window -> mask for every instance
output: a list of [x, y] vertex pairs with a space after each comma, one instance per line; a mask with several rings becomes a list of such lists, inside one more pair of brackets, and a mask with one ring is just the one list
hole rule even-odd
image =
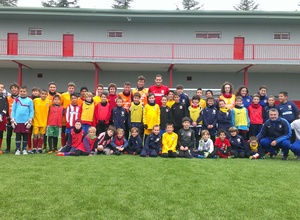
[[107, 36], [110, 38], [122, 38], [123, 36], [123, 31], [108, 31]]
[[290, 40], [290, 33], [288, 32], [283, 33], [285, 32], [275, 32], [274, 35], [274, 39], [277, 40]]
[[31, 36], [41, 36], [42, 34], [42, 29], [40, 28], [29, 28], [28, 31], [28, 35]]
[[199, 39], [221, 39], [221, 32], [196, 32], [196, 33], [195, 37]]

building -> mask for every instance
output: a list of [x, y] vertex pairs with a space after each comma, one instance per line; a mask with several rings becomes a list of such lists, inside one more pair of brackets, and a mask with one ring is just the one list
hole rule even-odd
[[106, 85], [111, 82], [115, 82], [120, 88], [125, 81], [130, 81], [134, 87], [138, 75], [144, 75], [147, 79], [146, 86], [152, 85], [155, 74], [163, 74], [164, 84], [174, 87], [178, 84], [182, 84], [187, 88], [219, 88], [224, 81], [229, 81], [236, 87], [244, 84], [249, 86], [251, 94], [256, 93], [259, 86], [263, 84], [268, 85], [268, 94], [277, 95], [280, 90], [287, 90], [291, 99], [298, 100], [298, 86], [300, 67], [300, 12], [229, 11], [161, 11], [123, 10], [110, 10], [63, 8], [40, 8], [0, 7], [0, 71], [1, 81], [7, 85], [14, 81], [18, 82], [29, 87], [38, 86], [46, 89], [48, 82], [53, 81], [57, 82], [59, 91], [65, 91], [68, 81], [74, 81], [78, 87], [87, 86], [91, 89], [99, 83]]

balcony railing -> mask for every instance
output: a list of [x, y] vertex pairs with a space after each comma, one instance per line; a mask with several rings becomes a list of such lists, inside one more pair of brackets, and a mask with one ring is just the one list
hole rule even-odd
[[166, 43], [136, 43], [104, 42], [71, 42], [67, 43], [62, 41], [38, 40], [20, 40], [16, 41], [0, 40], [0, 56], [50, 57], [68, 57], [81, 58], [104, 59], [135, 59], [158, 60], [164, 59], [169, 60], [291, 60], [300, 60], [300, 44], [246, 44], [242, 45], [226, 44], [188, 44]]

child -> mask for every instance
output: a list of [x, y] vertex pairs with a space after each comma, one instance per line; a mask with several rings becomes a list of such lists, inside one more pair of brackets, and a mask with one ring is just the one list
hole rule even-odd
[[102, 132], [98, 137], [98, 144], [96, 149], [95, 150], [94, 155], [103, 154], [104, 154], [108, 155], [113, 154], [113, 150], [111, 149], [110, 144], [112, 140], [115, 133], [116, 133], [116, 129], [115, 127], [110, 125], [107, 130], [106, 132]]
[[115, 108], [117, 106], [116, 101], [117, 97], [118, 97], [116, 93], [117, 91], [117, 85], [113, 83], [110, 83], [108, 86], [108, 98], [107, 96], [109, 107], [110, 105], [110, 113], [111, 111], [111, 110]]
[[97, 135], [98, 135], [103, 132], [105, 132], [109, 124], [111, 116], [111, 109], [109, 104], [107, 101], [107, 93], [102, 93], [101, 96], [101, 102], [100, 102], [95, 106], [94, 111], [94, 120], [93, 124], [96, 125]]
[[194, 152], [194, 157], [203, 158], [216, 158], [216, 152], [215, 150], [213, 141], [210, 139], [209, 132], [208, 130], [203, 130], [201, 133], [202, 138], [201, 139], [199, 143], [198, 149]]
[[114, 108], [112, 112], [112, 120], [114, 125], [116, 129], [121, 128], [126, 132], [125, 130], [126, 128], [125, 124], [127, 123], [128, 119], [128, 113], [125, 108], [122, 107], [123, 103], [123, 99], [119, 97], [118, 97], [116, 101], [117, 105], [118, 106]]
[[214, 105], [214, 98], [212, 97], [207, 97], [207, 107], [203, 110], [202, 111], [203, 125], [203, 129], [205, 129], [209, 131], [210, 132], [210, 136], [213, 141], [215, 140], [216, 131], [217, 131], [216, 127], [217, 121], [217, 109]]
[[140, 93], [136, 92], [133, 96], [133, 101], [129, 109], [129, 121], [128, 119], [129, 124], [129, 128], [135, 127], [139, 128], [139, 133], [142, 138], [143, 136], [143, 123], [142, 125], [143, 119], [143, 106], [141, 102], [140, 101], [141, 97]]
[[7, 147], [4, 153], [10, 153], [11, 145], [11, 139], [13, 131], [13, 128], [11, 124], [11, 116], [12, 106], [15, 99], [16, 98], [19, 96], [19, 90], [20, 88], [18, 84], [14, 83], [10, 85], [10, 89], [11, 95], [7, 96], [8, 104], [8, 109], [6, 131], [6, 145]]
[[128, 141], [128, 145], [127, 150], [123, 153], [127, 154], [125, 153], [134, 154], [132, 155], [140, 154], [143, 148], [142, 138], [140, 137], [139, 133], [139, 129], [136, 127], [132, 127], [131, 130], [131, 135]]
[[88, 88], [84, 86], [85, 87], [81, 87], [80, 90], [80, 96], [77, 101], [77, 104], [80, 106], [82, 106], [84, 101], [85, 101], [85, 97], [86, 99], [85, 95], [88, 91]]
[[66, 111], [66, 129], [65, 131], [67, 140], [69, 138], [71, 131], [72, 128], [74, 127], [75, 123], [76, 120], [81, 118], [81, 109], [78, 105], [77, 102], [78, 98], [76, 94], [72, 93], [70, 96], [71, 102], [71, 104], [67, 106]]
[[[31, 126], [30, 131], [28, 134], [28, 140], [27, 144], [28, 148], [28, 153], [35, 153], [37, 152], [36, 149], [33, 151], [32, 150], [32, 141], [31, 141], [33, 126], [32, 128]], [[33, 87], [31, 91], [32, 91], [32, 95], [28, 98], [30, 98], [34, 101], [36, 98], [40, 98], [41, 89], [37, 87]], [[42, 150], [39, 151], [42, 153]]]
[[155, 125], [152, 130], [152, 133], [147, 137], [145, 145], [140, 155], [141, 157], [145, 157], [149, 155], [151, 157], [157, 157], [162, 146], [160, 132], [160, 127], [161, 126]]
[[248, 112], [246, 108], [244, 107], [243, 106], [242, 102], [243, 100], [241, 96], [237, 96], [239, 97], [236, 97], [236, 103], [235, 107], [231, 110], [232, 116], [232, 125], [236, 127], [238, 129], [239, 133], [244, 139], [245, 140], [247, 140], [247, 133], [249, 129], [250, 121], [249, 117], [248, 116]]
[[171, 158], [175, 158], [177, 157], [176, 148], [177, 147], [178, 135], [172, 131], [174, 131], [174, 125], [172, 124], [167, 124], [166, 127], [167, 132], [163, 134], [162, 139], [162, 152], [161, 157], [165, 157], [165, 158], [169, 157]]
[[230, 135], [229, 139], [231, 147], [231, 151], [230, 152], [234, 157], [235, 158], [245, 158], [246, 152], [245, 142], [243, 137], [239, 135], [238, 134], [238, 129], [235, 127], [230, 127], [229, 130]]
[[196, 92], [196, 95], [198, 95], [200, 99], [199, 102], [200, 107], [201, 105], [201, 109], [204, 109], [206, 106], [206, 100], [202, 99], [203, 95], [203, 93], [202, 88], [198, 88]]
[[47, 153], [52, 154], [54, 149], [55, 152], [57, 152], [58, 139], [59, 133], [59, 129], [60, 129], [62, 125], [63, 108], [64, 107], [60, 106], [60, 95], [55, 95], [53, 99], [52, 105], [49, 110], [48, 119], [48, 124], [47, 122], [48, 128], [48, 138], [49, 152]]
[[0, 83], [0, 154], [2, 154], [2, 147], [3, 133], [6, 129], [6, 115], [8, 111], [8, 101], [7, 96], [3, 93], [4, 89], [4, 84], [2, 83]]
[[225, 101], [220, 99], [219, 102], [219, 109], [217, 117], [218, 129], [218, 130], [222, 129], [227, 131], [228, 133], [228, 129], [231, 127], [232, 123], [231, 110], [229, 110], [226, 106], [226, 105]]
[[216, 148], [217, 146], [217, 155], [222, 158], [226, 158], [230, 159], [231, 157], [231, 152], [230, 154], [231, 149], [231, 145], [229, 141], [226, 137], [226, 131], [224, 130], [219, 130], [218, 136], [220, 137], [216, 138], [215, 145]]
[[160, 107], [160, 136], [162, 136], [162, 134], [166, 132], [165, 128], [167, 123], [171, 123], [173, 122], [173, 118], [172, 115], [171, 110], [167, 105], [167, 96], [162, 96], [161, 101], [162, 105]]
[[273, 108], [276, 108], [275, 103], [275, 97], [272, 95], [270, 95], [267, 100], [267, 104], [264, 108], [263, 106], [263, 122], [266, 122], [269, 118], [269, 110]]
[[188, 109], [190, 105], [190, 101], [188, 96], [183, 92], [184, 89], [183, 85], [179, 84], [176, 87], [176, 91], [180, 98], [180, 102], [184, 104], [185, 104], [186, 108], [187, 109]]
[[118, 128], [116, 132], [116, 134], [112, 140], [112, 142], [110, 144], [114, 152], [114, 154], [119, 156], [119, 155], [123, 154], [126, 149], [128, 145], [128, 141], [125, 139], [124, 134], [124, 130], [122, 128]]
[[259, 103], [263, 108], [267, 105], [268, 96], [267, 95], [267, 86], [264, 85], [260, 86], [260, 87], [258, 92], [260, 100]]
[[94, 122], [94, 115], [95, 107], [92, 97], [93, 99], [93, 94], [90, 92], [85, 92], [84, 96], [84, 100], [81, 105], [81, 116], [82, 126], [85, 136], [88, 132], [91, 125], [92, 126]]
[[94, 127], [89, 127], [88, 132], [88, 133], [84, 138], [82, 142], [77, 146], [74, 154], [72, 154], [70, 155], [77, 156], [81, 156], [79, 155], [86, 156], [92, 156], [92, 151], [94, 150], [95, 146], [97, 143], [96, 128]]
[[199, 144], [199, 139], [201, 131], [202, 125], [201, 111], [202, 109], [200, 105], [199, 106], [200, 98], [198, 95], [194, 95], [192, 98], [192, 102], [190, 107], [189, 108], [189, 113], [192, 121], [191, 128], [195, 133], [196, 145], [197, 147]]
[[26, 150], [28, 137], [28, 133], [30, 132], [30, 128], [32, 123], [32, 119], [34, 115], [33, 101], [29, 98], [27, 97], [28, 91], [26, 86], [22, 86], [20, 89], [19, 93], [20, 97], [16, 97], [13, 103], [11, 115], [11, 124], [16, 134], [16, 148], [15, 155], [18, 155], [17, 156], [21, 154], [21, 140], [23, 137], [23, 146], [22, 151], [23, 155], [27, 155], [28, 154]]
[[179, 152], [178, 157], [193, 158], [192, 154], [191, 154], [194, 148], [195, 134], [195, 133], [190, 127], [190, 118], [186, 117], [185, 116], [182, 120], [182, 124], [183, 128], [179, 130], [178, 137], [178, 144], [177, 144]]
[[293, 101], [289, 101], [288, 98], [288, 92], [284, 91], [281, 91], [278, 96], [280, 102], [276, 108], [277, 108], [280, 117], [285, 119], [291, 124], [294, 120], [298, 119], [298, 116], [299, 110], [295, 103]]
[[47, 98], [48, 92], [44, 88], [41, 92], [40, 97], [33, 100], [34, 110], [34, 116], [32, 126], [33, 124], [33, 148], [34, 148], [32, 152], [35, 153], [43, 153], [42, 148], [42, 146], [44, 142], [44, 136], [46, 132], [47, 122], [50, 104], [50, 102]]
[[186, 107], [186, 105], [180, 102], [180, 97], [178, 93], [176, 92], [174, 92], [174, 98], [175, 102], [172, 106], [171, 109], [173, 117], [174, 127], [174, 132], [178, 134], [178, 132], [182, 127], [182, 119], [185, 117], [189, 117], [189, 113]]
[[145, 137], [144, 141], [146, 141], [147, 136], [151, 134], [152, 133], [152, 129], [154, 125], [159, 125], [160, 123], [160, 108], [158, 104], [156, 104], [155, 99], [155, 97], [153, 93], [149, 93], [148, 96], [148, 104], [144, 107], [143, 116], [144, 131]]
[[246, 152], [246, 156], [250, 158], [248, 159], [263, 159], [265, 158], [264, 153], [260, 146], [259, 145], [258, 139], [254, 136], [251, 136], [247, 145]]
[[258, 94], [254, 94], [252, 98], [252, 102], [250, 106], [248, 108], [248, 113], [250, 120], [249, 136], [256, 136], [260, 132], [263, 122], [263, 109], [261, 105], [259, 103], [259, 96]]
[[104, 88], [102, 84], [98, 84], [97, 87], [96, 95], [93, 97], [93, 100], [95, 104], [95, 106], [99, 103], [101, 102], [101, 96], [104, 91]]
[[82, 123], [80, 119], [76, 119], [76, 120], [73, 127], [72, 128], [70, 133], [68, 136], [68, 140], [66, 145], [60, 149], [58, 153], [57, 152], [57, 156], [69, 156], [70, 154], [74, 154], [76, 150], [82, 142], [82, 140], [84, 136], [84, 132], [82, 128]]
[[166, 104], [170, 109], [175, 102], [174, 99], [174, 91], [172, 90], [170, 90], [167, 95], [167, 96], [168, 99]]

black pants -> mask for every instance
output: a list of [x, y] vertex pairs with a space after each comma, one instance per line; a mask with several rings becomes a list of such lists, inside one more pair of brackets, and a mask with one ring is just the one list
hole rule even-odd
[[70, 154], [70, 155], [75, 156], [89, 156], [89, 153], [81, 151], [82, 150], [76, 150], [74, 154]]
[[169, 151], [168, 153], [163, 153], [162, 152], [161, 157], [168, 158], [168, 157], [171, 158], [176, 158], [177, 156], [176, 152]]

